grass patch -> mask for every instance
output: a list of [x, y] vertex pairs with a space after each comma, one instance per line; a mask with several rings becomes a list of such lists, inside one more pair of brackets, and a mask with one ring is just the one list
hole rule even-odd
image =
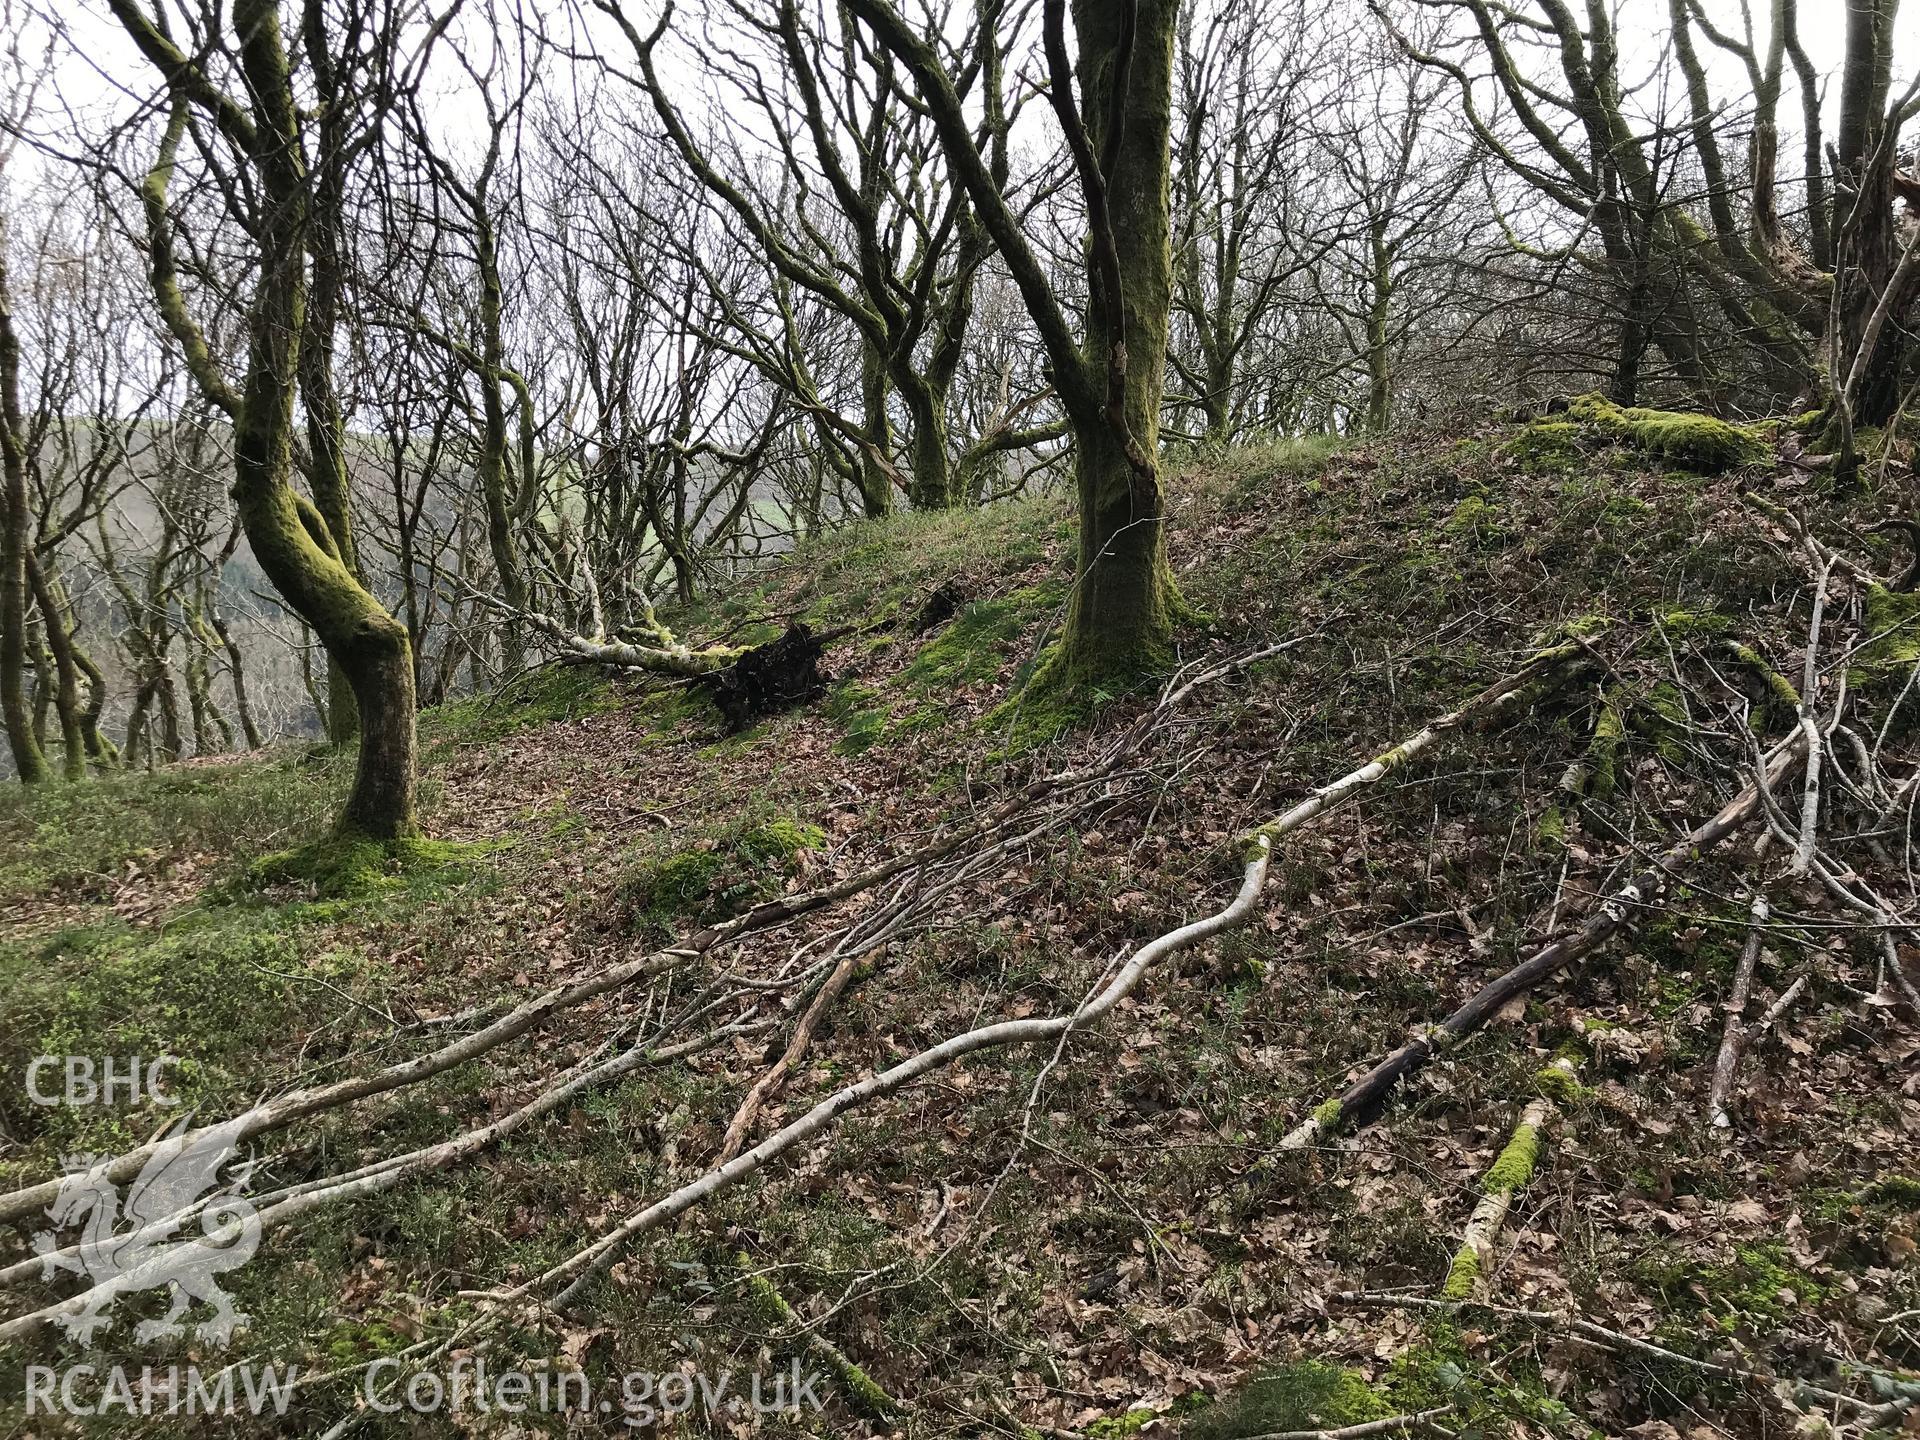
[[351, 777], [355, 757], [348, 751], [289, 749], [217, 765], [174, 767], [150, 775], [137, 772], [110, 775], [77, 783], [0, 787], [0, 905], [56, 892], [98, 895], [131, 868], [152, 869], [184, 855], [207, 851], [243, 861], [297, 836], [325, 829]]
[[618, 707], [622, 697], [616, 685], [591, 666], [552, 665], [528, 672], [496, 692], [455, 701], [422, 712], [418, 721], [423, 752], [492, 742], [528, 728], [562, 722]]
[[1339, 1428], [1392, 1416], [1396, 1411], [1358, 1372], [1308, 1359], [1258, 1377], [1231, 1396], [1216, 1402], [1192, 1418], [1181, 1430], [1182, 1440], [1232, 1440], [1287, 1431]]
[[498, 848], [497, 844], [408, 838], [382, 842], [358, 836], [332, 836], [299, 847], [262, 856], [249, 867], [245, 881], [256, 889], [290, 884], [304, 888], [313, 898], [325, 900], [349, 899], [404, 887], [409, 877], [452, 869], [466, 871], [471, 861]]

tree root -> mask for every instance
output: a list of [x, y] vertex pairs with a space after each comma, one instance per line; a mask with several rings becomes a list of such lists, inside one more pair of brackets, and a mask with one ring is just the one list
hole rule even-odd
[[697, 677], [696, 686], [708, 695], [734, 734], [743, 731], [761, 718], [809, 703], [824, 694], [829, 679], [819, 667], [827, 642], [847, 632], [843, 630], [816, 635], [803, 623], [795, 622], [775, 640], [737, 652], [731, 662]]

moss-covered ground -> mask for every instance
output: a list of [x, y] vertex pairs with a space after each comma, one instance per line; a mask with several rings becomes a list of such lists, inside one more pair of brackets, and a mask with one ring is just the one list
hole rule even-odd
[[[978, 1019], [1071, 1007], [1124, 947], [1218, 905], [1237, 879], [1232, 840], [1549, 644], [1584, 637], [1603, 659], [1506, 727], [1458, 736], [1374, 797], [1288, 839], [1259, 921], [1158, 971], [1114, 1023], [1076, 1038], [1033, 1097], [1046, 1056], [1000, 1051], [911, 1088], [634, 1249], [572, 1314], [517, 1313], [489, 1350], [489, 1366], [767, 1373], [814, 1353], [768, 1303], [759, 1276], [907, 1413], [878, 1418], [849, 1395], [761, 1434], [1236, 1436], [1453, 1404], [1463, 1435], [1790, 1434], [1793, 1423], [1767, 1389], [1565, 1340], [1482, 1307], [1447, 1317], [1339, 1304], [1342, 1290], [1436, 1291], [1519, 1106], [1545, 1088], [1558, 1106], [1482, 1285], [1495, 1302], [1580, 1313], [1695, 1355], [1810, 1374], [1830, 1351], [1894, 1371], [1920, 1365], [1917, 1311], [1914, 1026], [1901, 1011], [1870, 1005], [1878, 950], [1805, 895], [1783, 896], [1756, 987], [1770, 1001], [1805, 964], [1817, 977], [1799, 1007], [1748, 1056], [1733, 1144], [1702, 1133], [1705, 1087], [1744, 921], [1745, 847], [1708, 858], [1657, 923], [1540, 990], [1467, 1051], [1429, 1069], [1380, 1119], [1305, 1156], [1277, 1143], [1351, 1074], [1588, 907], [1627, 858], [1713, 810], [1745, 768], [1735, 716], [1764, 741], [1787, 733], [1806, 620], [1805, 570], [1728, 472], [1577, 417], [1357, 447], [1288, 443], [1183, 466], [1171, 482], [1171, 548], [1192, 619], [1178, 634], [1183, 664], [1302, 634], [1316, 638], [1200, 694], [1143, 779], [895, 939], [851, 985], [760, 1129]], [[847, 527], [671, 623], [682, 634], [772, 635], [786, 615], [866, 627], [831, 651], [828, 699], [734, 737], [684, 690], [560, 669], [423, 717], [425, 846], [377, 856], [316, 847], [347, 775], [344, 757], [296, 750], [0, 799], [0, 1062], [17, 1075], [36, 1053], [179, 1055], [170, 1084], [200, 1114], [226, 1114], [301, 1081], [389, 1064], [552, 984], [586, 976], [773, 894], [838, 878], [1090, 747], [1144, 702], [1119, 695], [1060, 736], [1014, 735], [1006, 708], [1057, 624], [1070, 578], [1071, 514], [1059, 497]], [[773, 1043], [756, 1037], [589, 1092], [473, 1162], [308, 1218], [226, 1281], [253, 1328], [220, 1358], [344, 1370], [457, 1334], [479, 1288], [526, 1278], [706, 1163]], [[261, 1178], [283, 1183], [454, 1134], [503, 1114], [609, 1034], [669, 1033], [730, 978], [771, 982], [828, 937], [813, 916], [724, 961], [600, 1000], [481, 1063], [260, 1143]], [[26, 1419], [18, 1379], [26, 1364], [211, 1361], [195, 1342], [133, 1346], [128, 1322], [158, 1312], [149, 1295], [89, 1349], [47, 1336], [0, 1366], [0, 1424], [14, 1433], [205, 1434], [174, 1419]], [[74, 1111], [20, 1103], [0, 1093], [0, 1180], [50, 1174], [62, 1155], [142, 1140], [174, 1113], [145, 1105]], [[283, 1420], [223, 1422], [223, 1435], [318, 1434], [353, 1416], [356, 1435], [570, 1433], [558, 1417], [355, 1415], [355, 1374], [303, 1391]], [[1836, 606], [1836, 657], [1887, 603]], [[919, 607], [949, 579], [965, 599], [923, 631]], [[1851, 533], [1818, 496], [1796, 496], [1828, 536]], [[1579, 1056], [1578, 1079], [1542, 1081], [1560, 1055]], [[1876, 725], [1900, 695], [1895, 684], [1868, 697]], [[695, 1413], [670, 1434], [731, 1433]], [[1888, 572], [1891, 540], [1856, 554]]]

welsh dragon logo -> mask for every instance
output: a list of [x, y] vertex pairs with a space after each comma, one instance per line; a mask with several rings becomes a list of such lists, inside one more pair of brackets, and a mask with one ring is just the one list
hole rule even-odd
[[[168, 1130], [126, 1193], [123, 1211], [120, 1192], [92, 1154], [69, 1155], [62, 1161], [66, 1175], [48, 1213], [53, 1228], [33, 1235], [45, 1280], [64, 1270], [85, 1276], [90, 1287], [50, 1317], [74, 1339], [85, 1344], [114, 1323], [111, 1307], [120, 1296], [166, 1286], [172, 1301], [165, 1317], [142, 1321], [133, 1329], [136, 1343], [181, 1336], [189, 1328], [180, 1321], [192, 1300], [213, 1307], [214, 1314], [192, 1328], [196, 1338], [224, 1346], [249, 1320], [218, 1285], [216, 1276], [247, 1264], [259, 1246], [262, 1228], [253, 1205], [242, 1195], [254, 1163], [235, 1164], [226, 1182], [220, 1176], [238, 1150], [238, 1120], [193, 1133], [187, 1116]], [[60, 1232], [79, 1227], [79, 1241], [61, 1245]], [[180, 1233], [197, 1220], [200, 1235]]]

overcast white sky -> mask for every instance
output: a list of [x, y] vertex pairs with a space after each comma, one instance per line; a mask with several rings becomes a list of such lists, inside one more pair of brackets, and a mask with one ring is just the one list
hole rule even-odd
[[[58, 14], [71, 43], [57, 48], [56, 65], [37, 117], [44, 128], [62, 122], [53, 95], [78, 108], [92, 127], [105, 126], [138, 97], [150, 96], [156, 88], [153, 75], [100, 0], [39, 0], [45, 11], [19, 28], [28, 55], [45, 53], [50, 43], [46, 14]], [[1847, 0], [1800, 0], [1802, 38], [1814, 63], [1830, 78], [1829, 109], [1837, 103], [1837, 68], [1844, 46]], [[1654, 58], [1667, 22], [1667, 0], [1617, 0], [1624, 71], [1630, 78]], [[1906, 5], [1898, 23], [1900, 43], [1897, 85], [1904, 80], [1920, 50], [1920, 3]], [[445, 85], [437, 117], [455, 142], [471, 120], [473, 100], [460, 98], [461, 85]], [[1734, 102], [1745, 89], [1739, 67], [1709, 46], [1701, 48], [1713, 66], [1716, 94]], [[1706, 0], [1706, 9], [1720, 28], [1737, 32], [1742, 24], [1740, 0]], [[560, 31], [568, 28], [566, 0], [527, 0], [530, 12], [544, 14]], [[1366, 0], [1331, 0], [1328, 13], [1366, 20]], [[652, 0], [628, 0], [636, 24], [649, 25], [658, 12]], [[470, 3], [467, 8], [474, 21], [484, 20], [485, 4]], [[615, 41], [608, 52], [626, 62], [626, 46]], [[1797, 104], [1789, 98], [1781, 119], [1789, 120]], [[1764, 24], [1766, 6], [1757, 4], [1756, 23]], [[692, 8], [682, 1], [683, 16]], [[565, 85], [564, 76], [550, 77]]]

